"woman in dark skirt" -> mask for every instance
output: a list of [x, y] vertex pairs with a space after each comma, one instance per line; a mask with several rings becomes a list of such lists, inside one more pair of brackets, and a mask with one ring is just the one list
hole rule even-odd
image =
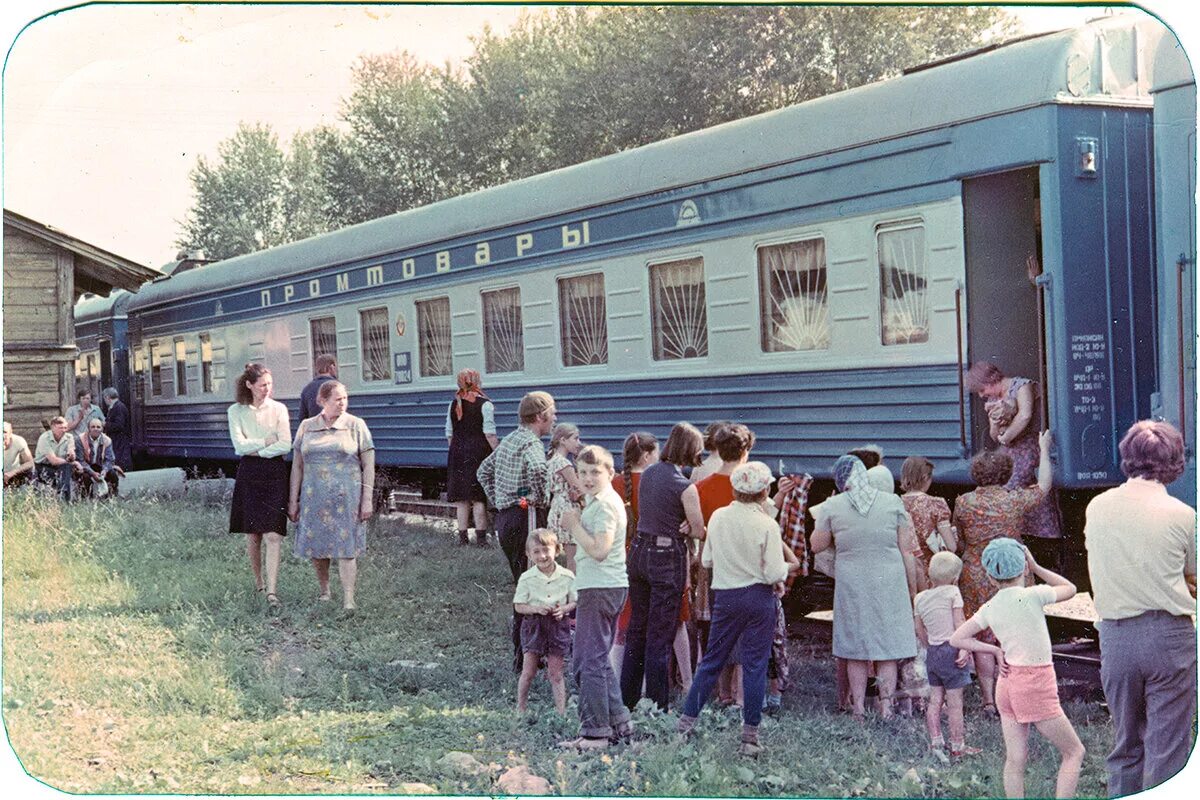
[[485, 546], [487, 528], [486, 497], [476, 476], [480, 464], [498, 444], [492, 403], [482, 391], [480, 375], [476, 369], [461, 369], [457, 376], [458, 390], [448, 408], [445, 429], [449, 447], [447, 469], [447, 499], [455, 504], [459, 545], [467, 545], [469, 517], [473, 509], [477, 544]]
[[[286, 516], [290, 471], [282, 456], [291, 450], [290, 422], [287, 407], [271, 398], [273, 386], [271, 372], [260, 364], [250, 362], [236, 382], [235, 393], [236, 401], [227, 411], [231, 439], [236, 453], [240, 457], [230, 513], [230, 532], [247, 534], [247, 550], [258, 592], [265, 592], [268, 603], [273, 606], [279, 605], [276, 591], [281, 545], [287, 530]], [[266, 539], [266, 579], [264, 584], [262, 565], [262, 544]]]

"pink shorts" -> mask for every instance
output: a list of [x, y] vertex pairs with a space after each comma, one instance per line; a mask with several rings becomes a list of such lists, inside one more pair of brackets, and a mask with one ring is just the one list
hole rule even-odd
[[995, 698], [997, 709], [1002, 716], [1013, 718], [1020, 723], [1027, 724], [1049, 720], [1064, 714], [1059, 701], [1056, 678], [1053, 664], [1035, 666], [1024, 666], [1010, 665], [1008, 674], [996, 677]]

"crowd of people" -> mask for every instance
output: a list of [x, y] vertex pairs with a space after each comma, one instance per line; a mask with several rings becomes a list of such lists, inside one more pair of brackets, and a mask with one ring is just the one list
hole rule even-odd
[[90, 389], [77, 392], [77, 402], [68, 408], [65, 416], [57, 415], [41, 421], [43, 429], [31, 453], [27, 439], [15, 433], [9, 420], [3, 423], [4, 467], [3, 486], [16, 488], [30, 483], [45, 487], [64, 500], [80, 498], [105, 498], [117, 495], [120, 480], [132, 466], [132, 452], [129, 409], [119, 398], [117, 391], [110, 387], [102, 392], [103, 411], [93, 403]]
[[[1062, 528], [1051, 483], [1051, 436], [1035, 424], [1036, 385], [981, 362], [966, 373], [966, 385], [985, 401], [994, 448], [981, 451], [969, 465], [975, 488], [950, 502], [929, 493], [935, 479], [932, 461], [913, 454], [902, 463], [899, 488], [876, 446], [857, 447], [831, 464], [835, 494], [810, 508], [811, 475], [774, 475], [767, 465], [750, 459], [756, 436], [745, 424], [717, 420], [702, 433], [687, 421], [676, 424], [663, 445], [649, 432], [632, 431], [623, 444], [620, 468], [605, 448], [584, 444], [578, 426], [558, 422], [554, 397], [536, 390], [521, 398], [516, 429], [499, 439], [494, 409], [476, 370], [461, 370], [446, 415], [448, 499], [456, 505], [457, 543], [486, 546], [491, 527], [513, 579], [511, 642], [519, 711], [526, 712], [536, 675], [545, 666], [557, 712], [567, 713], [567, 675], [578, 699], [579, 733], [562, 746], [596, 751], [635, 738], [632, 712], [643, 698], [665, 712], [676, 702], [678, 735], [691, 736], [708, 701], [741, 708], [740, 753], [758, 754], [762, 714], [780, 713], [788, 686], [787, 625], [781, 600], [794, 580], [818, 569], [835, 577], [832, 642], [839, 708], [864, 724], [870, 714], [884, 720], [923, 703], [930, 748], [945, 761], [980, 753], [967, 743], [964, 691], [978, 683], [981, 710], [973, 725], [1000, 724], [1006, 749], [1003, 783], [1009, 797], [1023, 796], [1029, 727], [1034, 725], [1061, 753], [1056, 796], [1074, 795], [1084, 749], [1060, 704], [1044, 607], [1073, 597], [1076, 587], [1060, 574]], [[1183, 768], [1189, 754], [1196, 703], [1195, 511], [1165, 491], [1185, 468], [1184, 438], [1169, 422], [1144, 420], [1132, 426], [1118, 446], [1126, 482], [1097, 496], [1088, 505], [1084, 532], [1102, 652], [1102, 681], [1117, 737], [1107, 763], [1110, 794], [1129, 794], [1158, 784]], [[274, 399], [270, 369], [250, 363], [236, 381], [236, 402], [228, 408], [229, 435], [239, 458], [228, 530], [245, 535], [256, 590], [277, 607], [280, 551], [293, 521], [293, 554], [314, 564], [320, 602], [330, 600], [330, 563], [336, 559], [345, 609], [355, 609], [356, 560], [366, 549], [366, 522], [373, 512], [374, 445], [365, 421], [348, 412], [349, 398], [332, 357], [322, 356], [302, 397], [302, 419], [293, 437], [286, 407]], [[65, 416], [48, 420], [35, 452], [4, 423], [5, 486], [34, 479], [66, 497], [115, 484], [129, 460], [128, 413], [111, 389], [104, 391], [105, 415], [84, 391]]]

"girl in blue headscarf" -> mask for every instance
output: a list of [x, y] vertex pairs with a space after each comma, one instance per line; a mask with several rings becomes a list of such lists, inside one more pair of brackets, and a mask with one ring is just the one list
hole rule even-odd
[[917, 648], [913, 622], [911, 599], [916, 590], [914, 564], [905, 544], [912, 538], [911, 524], [899, 496], [880, 492], [870, 484], [864, 464], [855, 456], [841, 456], [832, 469], [838, 493], [815, 510], [817, 521], [811, 540], [814, 553], [836, 545], [833, 635], [833, 656], [846, 660], [852, 714], [861, 721], [864, 717], [865, 690], [870, 662], [875, 661], [880, 715], [886, 720], [892, 716], [891, 700], [895, 690], [898, 660], [915, 657]]

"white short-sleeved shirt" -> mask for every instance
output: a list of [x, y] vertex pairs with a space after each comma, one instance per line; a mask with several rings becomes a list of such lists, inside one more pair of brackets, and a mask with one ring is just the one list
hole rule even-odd
[[625, 545], [627, 518], [624, 503], [611, 486], [605, 491], [589, 498], [581, 516], [581, 523], [584, 529], [594, 535], [605, 531], [613, 533], [613, 541], [607, 556], [603, 561], [595, 561], [581, 545], [576, 550], [576, 590], [599, 588], [628, 588], [628, 579], [626, 568]]
[[75, 438], [69, 431], [65, 432], [60, 440], [54, 440], [52, 431], [42, 432], [37, 444], [34, 459], [36, 463], [48, 463], [47, 456], [52, 453], [61, 458], [67, 458], [75, 454]]
[[575, 573], [555, 562], [554, 569], [549, 575], [545, 574], [535, 564], [519, 577], [513, 599], [514, 604], [526, 604], [550, 607], [576, 602]]
[[953, 609], [963, 609], [963, 599], [957, 585], [947, 584], [928, 589], [918, 593], [914, 599], [914, 613], [920, 619], [925, 628], [929, 645], [934, 646], [946, 643], [955, 630]]
[[[12, 433], [10, 446], [4, 449], [3, 466], [4, 471], [7, 472], [17, 468], [20, 464], [20, 455], [22, 451], [29, 453], [28, 444], [24, 438]], [[30, 456], [32, 460], [32, 454]]]
[[1106, 620], [1130, 618], [1152, 610], [1161, 610], [1179, 616], [1196, 615], [1196, 601], [1189, 592], [1184, 575], [1196, 575], [1196, 541], [1197, 519], [1195, 510], [1169, 494], [1160, 482], [1132, 477], [1122, 485], [1097, 495], [1087, 506], [1084, 532], [1093, 597], [1099, 618]]
[[713, 569], [711, 585], [712, 589], [735, 589], [757, 584], [774, 584], [787, 578], [787, 565], [782, 553], [783, 546], [779, 526], [766, 510], [755, 504], [734, 501], [731, 505], [716, 510], [711, 516], [702, 550], [702, 565]]
[[1009, 587], [999, 590], [995, 596], [981, 607], [973, 618], [986, 628], [990, 628], [999, 642], [1008, 663], [1019, 666], [1042, 666], [1052, 663], [1051, 643], [1045, 619], [1044, 607], [1057, 601], [1055, 588], [1043, 584], [1031, 587]]

